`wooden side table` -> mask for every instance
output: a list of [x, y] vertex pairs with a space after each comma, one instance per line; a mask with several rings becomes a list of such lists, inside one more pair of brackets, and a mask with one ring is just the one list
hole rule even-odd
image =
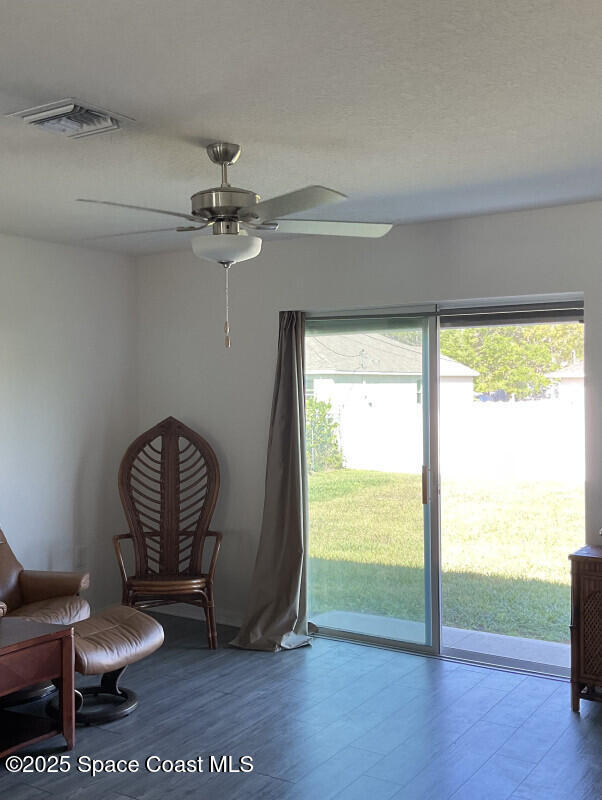
[[0, 619], [0, 697], [43, 681], [56, 680], [59, 684], [61, 714], [57, 720], [6, 710], [0, 711], [0, 756], [6, 755], [25, 746], [59, 734], [64, 736], [69, 750], [73, 748], [75, 719], [74, 706], [74, 662], [73, 627], [53, 625], [9, 617]]
[[572, 710], [578, 712], [580, 708], [580, 699], [602, 702], [602, 547], [594, 546], [586, 546], [570, 555], [572, 579], [571, 590], [571, 692]]

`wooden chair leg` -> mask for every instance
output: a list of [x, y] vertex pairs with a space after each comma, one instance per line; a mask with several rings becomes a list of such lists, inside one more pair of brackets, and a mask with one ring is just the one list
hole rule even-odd
[[213, 644], [213, 649], [218, 649], [218, 639], [216, 623], [215, 608], [214, 604], [212, 602], [211, 609], [211, 624]]
[[204, 606], [207, 626], [208, 642], [209, 649], [217, 649], [218, 645], [215, 614], [215, 609], [213, 599], [212, 592], [207, 592], [207, 601]]
[[212, 649], [212, 640], [211, 621], [209, 605], [204, 603], [204, 607], [203, 605], [206, 621], [208, 644], [209, 649]]

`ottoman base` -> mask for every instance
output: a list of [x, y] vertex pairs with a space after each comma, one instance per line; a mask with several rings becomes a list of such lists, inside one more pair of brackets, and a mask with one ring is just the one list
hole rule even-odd
[[[119, 681], [126, 668], [125, 666], [119, 669], [103, 674], [100, 685], [83, 687], [76, 690], [76, 708], [75, 719], [76, 723], [86, 726], [110, 722], [127, 716], [137, 708], [138, 698], [134, 691], [119, 686]], [[48, 704], [47, 711], [53, 717], [58, 717], [58, 698], [54, 697]], [[94, 698], [92, 703], [87, 703], [86, 698]]]

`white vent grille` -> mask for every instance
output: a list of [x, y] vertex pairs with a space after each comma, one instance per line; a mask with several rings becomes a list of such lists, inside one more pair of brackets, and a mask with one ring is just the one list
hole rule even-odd
[[12, 113], [6, 116], [22, 118], [27, 124], [65, 135], [71, 138], [79, 138], [119, 130], [123, 121], [134, 122], [131, 118], [84, 103], [73, 98], [66, 99]]

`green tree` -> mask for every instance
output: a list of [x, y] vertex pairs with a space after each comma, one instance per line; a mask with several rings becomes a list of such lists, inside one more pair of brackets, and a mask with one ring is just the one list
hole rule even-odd
[[486, 393], [502, 390], [518, 399], [539, 398], [552, 381], [545, 375], [571, 363], [573, 358], [583, 359], [583, 326], [579, 323], [562, 323], [446, 329], [441, 332], [441, 353], [480, 372], [474, 383], [476, 393]]
[[306, 399], [306, 454], [308, 469], [312, 472], [318, 472], [333, 469], [339, 469], [344, 465], [338, 439], [338, 423], [332, 418], [332, 408], [330, 402], [318, 400], [308, 395]]

